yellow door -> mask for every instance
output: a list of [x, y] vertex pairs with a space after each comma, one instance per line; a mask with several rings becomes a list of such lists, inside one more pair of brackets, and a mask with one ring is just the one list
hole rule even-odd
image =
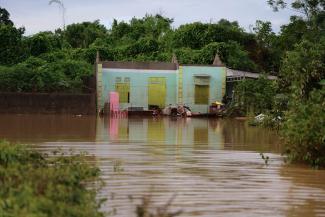
[[195, 85], [195, 104], [202, 104], [206, 105], [209, 104], [209, 86], [207, 85]]
[[148, 103], [149, 107], [152, 106], [159, 106], [159, 108], [163, 108], [165, 107], [166, 95], [166, 78], [162, 77], [150, 77], [148, 81]]
[[128, 83], [116, 83], [115, 85], [115, 89], [119, 94], [119, 102], [122, 103], [129, 103], [130, 101], [130, 84]]

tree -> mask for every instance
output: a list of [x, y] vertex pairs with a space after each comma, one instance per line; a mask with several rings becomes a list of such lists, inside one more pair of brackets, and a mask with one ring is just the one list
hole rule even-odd
[[274, 98], [276, 94], [276, 86], [274, 81], [268, 80], [265, 76], [261, 76], [256, 80], [246, 79], [239, 82], [235, 87], [234, 98], [232, 103], [232, 107], [236, 107], [238, 109], [244, 114], [249, 114], [247, 113], [252, 112], [255, 114], [259, 114], [265, 112], [270, 111], [273, 107]]
[[40, 54], [52, 52], [54, 50], [63, 48], [62, 47], [62, 41], [60, 37], [60, 36], [57, 35], [52, 33], [53, 32], [41, 32], [29, 37], [26, 39], [28, 46], [30, 50], [31, 55], [35, 56], [39, 56]]
[[256, 59], [260, 66], [261, 66], [262, 70], [268, 73], [277, 74], [279, 68], [281, 56], [283, 55], [283, 51], [278, 48], [278, 38], [274, 32], [272, 30], [272, 26], [271, 22], [265, 22], [258, 20], [257, 20], [254, 28], [252, 29], [254, 30], [257, 43], [258, 46], [255, 49], [255, 53], [256, 51], [257, 55]]
[[[320, 83], [325, 77], [325, 39], [324, 35], [325, 19], [325, 0], [294, 0], [291, 5], [291, 9], [301, 14], [301, 16], [295, 16], [291, 17], [291, 23], [282, 27], [279, 39], [279, 46], [287, 51], [282, 63], [280, 71], [279, 87], [281, 92], [286, 94], [288, 99], [288, 110], [285, 116], [284, 126], [281, 131], [289, 160], [307, 163], [316, 167], [325, 166], [325, 130], [324, 126], [325, 114], [325, 93], [324, 86]], [[280, 8], [288, 7], [286, 1], [282, 0], [268, 0], [269, 4], [276, 10]]]
[[[291, 4], [291, 9], [301, 14], [303, 18], [307, 21], [311, 30], [321, 31], [323, 36], [324, 34], [325, 22], [325, 0], [294, 0]], [[283, 8], [287, 7], [287, 2], [284, 0], [268, 0], [269, 5], [273, 7], [275, 11], [279, 10], [279, 8]]]
[[286, 25], [281, 26], [281, 30], [277, 41], [279, 48], [284, 51], [282, 52], [293, 50], [296, 44], [297, 44], [301, 43], [304, 38], [307, 33], [308, 35], [308, 26], [306, 22], [301, 18], [296, 16], [292, 16], [290, 19], [290, 23]]
[[13, 26], [13, 22], [10, 19], [10, 15], [8, 11], [4, 8], [1, 8], [0, 6], [0, 24], [8, 25]]
[[[325, 1], [323, 0], [295, 0], [291, 3], [291, 7], [301, 13], [309, 17], [317, 13], [318, 13], [325, 8]], [[272, 6], [276, 12], [278, 10], [281, 8], [286, 8], [288, 3], [284, 0], [268, 0], [268, 4]]]
[[88, 48], [90, 44], [92, 44], [97, 38], [101, 38], [105, 37], [107, 33], [107, 29], [96, 20], [97, 21], [91, 22], [85, 22], [76, 24], [72, 24], [68, 26], [67, 27], [63, 34], [68, 43], [74, 48]]
[[260, 20], [257, 20], [255, 26], [256, 27], [253, 27], [254, 32], [255, 32], [258, 43], [259, 43], [263, 46], [270, 48], [272, 45], [273, 39], [274, 41], [275, 34], [272, 30], [272, 27], [271, 22], [264, 22]]
[[323, 79], [325, 79], [325, 37], [318, 43], [313, 43], [309, 41], [303, 41], [295, 47], [293, 51], [288, 52], [286, 57], [284, 60], [280, 73], [281, 76], [280, 83], [282, 90], [292, 94], [293, 99], [300, 101], [309, 98], [309, 93], [315, 89], [319, 88], [319, 82]]
[[286, 121], [282, 133], [286, 147], [286, 152], [290, 161], [299, 162], [304, 162], [314, 167], [325, 167], [325, 93], [325, 87], [317, 90], [313, 90], [310, 94], [310, 97], [306, 100], [294, 103], [291, 108], [286, 117]]
[[1, 46], [0, 53], [0, 64], [5, 65], [12, 65], [17, 63], [24, 59], [26, 54], [25, 50], [25, 46], [22, 40], [23, 35], [24, 31], [24, 28], [15, 28], [13, 25], [9, 24], [11, 25], [0, 24], [0, 48]]

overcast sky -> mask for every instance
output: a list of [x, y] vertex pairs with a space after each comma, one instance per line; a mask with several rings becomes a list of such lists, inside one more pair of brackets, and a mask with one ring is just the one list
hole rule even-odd
[[[292, 11], [284, 10], [275, 13], [267, 4], [267, 0], [63, 0], [66, 8], [66, 20], [67, 24], [85, 21], [92, 21], [99, 19], [105, 26], [110, 27], [114, 18], [121, 20], [127, 21], [134, 17], [142, 17], [147, 13], [151, 14], [162, 13], [163, 15], [174, 19], [174, 26], [176, 27], [182, 24], [196, 21], [207, 22], [216, 22], [222, 18], [232, 21], [238, 21], [240, 25], [249, 31], [250, 25], [255, 24], [255, 20], [271, 21], [273, 26], [274, 31], [278, 32], [281, 25], [288, 23]], [[25, 26], [27, 35], [41, 31], [54, 30], [62, 26], [61, 14], [58, 5], [49, 5], [49, 0], [0, 0], [0, 5], [8, 10], [11, 14], [11, 18], [18, 27]]]

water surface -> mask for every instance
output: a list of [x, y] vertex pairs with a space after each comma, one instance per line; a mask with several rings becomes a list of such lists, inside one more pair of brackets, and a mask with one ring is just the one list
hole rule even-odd
[[[135, 205], [140, 203], [139, 199], [146, 194], [151, 194], [155, 207], [164, 204], [176, 194], [171, 210], [184, 210], [182, 216], [212, 216], [325, 216], [325, 171], [319, 171], [300, 166], [288, 166], [283, 163], [283, 159], [280, 154], [281, 148], [277, 134], [271, 131], [259, 128], [249, 127], [244, 121], [234, 120], [147, 118], [112, 119], [87, 116], [41, 115], [0, 115], [0, 137], [15, 142], [34, 144], [34, 148], [44, 151], [54, 150], [59, 147], [65, 150], [85, 151], [94, 156], [91, 160], [100, 167], [106, 185], [99, 196], [109, 198], [102, 209], [119, 217], [134, 216]], [[261, 151], [271, 158], [267, 166], [260, 156]]]

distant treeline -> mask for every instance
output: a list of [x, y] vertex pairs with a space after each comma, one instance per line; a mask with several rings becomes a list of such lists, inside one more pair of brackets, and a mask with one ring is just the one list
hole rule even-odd
[[[315, 35], [309, 32], [308, 25], [304, 19], [293, 16], [289, 24], [282, 26], [279, 34], [274, 33], [270, 22], [257, 21], [251, 32], [247, 32], [239, 26], [238, 22], [233, 22], [223, 19], [216, 23], [202, 23], [198, 22], [182, 25], [177, 28], [172, 27], [173, 19], [158, 15], [147, 15], [140, 19], [134, 18], [127, 22], [114, 20], [111, 29], [107, 28], [98, 21], [73, 24], [67, 26], [65, 30], [59, 29], [53, 32], [42, 32], [29, 36], [24, 36], [25, 29], [16, 27], [10, 19], [10, 13], [5, 9], [0, 7], [0, 66], [0, 91], [27, 91], [31, 92], [66, 91], [80, 91], [82, 87], [82, 78], [92, 73], [91, 66], [94, 62], [98, 50], [102, 59], [118, 61], [171, 61], [173, 54], [177, 56], [178, 61], [183, 64], [212, 64], [215, 54], [218, 53], [222, 61], [230, 68], [257, 72], [263, 72], [277, 75], [280, 69], [281, 62], [287, 51], [294, 49], [295, 44], [301, 42], [306, 35]], [[24, 84], [31, 80], [36, 82], [32, 84]]]

